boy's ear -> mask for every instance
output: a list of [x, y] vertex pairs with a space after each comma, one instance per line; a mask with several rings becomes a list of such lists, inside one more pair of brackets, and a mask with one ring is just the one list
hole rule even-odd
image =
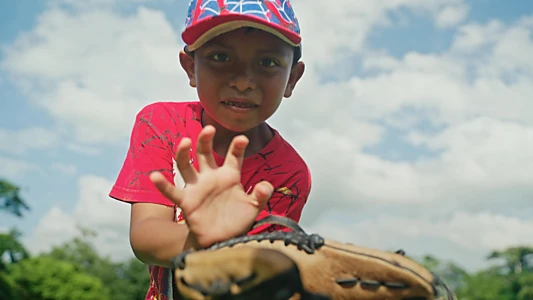
[[288, 82], [286, 88], [284, 95], [284, 97], [288, 98], [292, 96], [292, 93], [296, 85], [303, 75], [305, 70], [305, 66], [304, 62], [301, 61], [292, 67]]
[[192, 88], [196, 87], [196, 81], [194, 63], [194, 59], [193, 55], [187, 54], [184, 50], [180, 50], [179, 57], [180, 63], [182, 67], [186, 73], [189, 79], [189, 83]]

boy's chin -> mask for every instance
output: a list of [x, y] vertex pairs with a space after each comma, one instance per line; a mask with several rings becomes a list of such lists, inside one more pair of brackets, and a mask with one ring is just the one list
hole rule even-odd
[[244, 123], [240, 123], [222, 122], [218, 123], [219, 127], [220, 127], [224, 128], [222, 129], [236, 134], [243, 134], [255, 129], [263, 125], [265, 121], [261, 122], [253, 122], [255, 123], [248, 122]]

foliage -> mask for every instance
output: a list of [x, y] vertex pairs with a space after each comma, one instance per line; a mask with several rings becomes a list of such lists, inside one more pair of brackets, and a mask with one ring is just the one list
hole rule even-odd
[[110, 299], [108, 292], [99, 278], [85, 273], [70, 262], [62, 261], [58, 260], [46, 255], [43, 255], [23, 260], [9, 266], [9, 276], [16, 286], [15, 293], [17, 299], [21, 299], [46, 300], [50, 299], [59, 300], [94, 300], [99, 299], [103, 300]]
[[455, 264], [450, 262], [443, 262], [432, 256], [425, 256], [420, 263], [429, 270], [436, 274], [438, 274], [442, 281], [444, 281], [449, 288], [455, 291], [464, 285], [465, 279], [468, 275], [467, 271]]
[[146, 266], [135, 258], [132, 258], [124, 262], [114, 262], [107, 257], [103, 257], [98, 254], [91, 242], [96, 236], [95, 232], [87, 228], [79, 228], [81, 235], [69, 242], [53, 248], [49, 255], [56, 259], [64, 261], [69, 261], [88, 274], [96, 277], [102, 280], [114, 300], [144, 299], [149, 283], [148, 271]]
[[19, 242], [20, 232], [13, 228], [9, 233], [0, 233], [0, 299], [15, 299], [14, 291], [16, 286], [12, 278], [6, 274], [8, 264], [16, 263], [29, 257], [27, 252], [23, 245]]
[[[134, 258], [121, 262], [114, 262], [107, 257], [101, 256], [93, 246], [94, 238], [98, 235], [93, 230], [79, 227], [79, 236], [61, 245], [55, 246], [50, 252], [31, 257], [20, 241], [21, 233], [14, 228], [8, 233], [0, 234], [0, 299], [64, 300], [69, 299], [97, 299], [101, 300], [112, 299], [117, 300], [144, 299], [149, 283], [147, 266]], [[23, 217], [23, 210], [29, 210], [28, 206], [19, 194], [20, 188], [4, 180], [0, 180], [0, 209], [19, 217]]]
[[470, 300], [533, 300], [533, 265], [532, 260], [533, 248], [526, 246], [517, 246], [498, 251], [493, 251], [487, 258], [491, 260], [497, 258], [503, 261], [501, 265], [485, 269], [474, 274], [467, 275], [464, 280], [464, 284], [456, 291], [459, 299]]
[[29, 211], [30, 209], [26, 202], [19, 196], [20, 188], [9, 182], [5, 180], [0, 179], [0, 210], [3, 210], [10, 214], [14, 215], [18, 217], [23, 217], [23, 210]]
[[80, 228], [80, 235], [68, 242], [55, 247], [49, 252], [30, 258], [27, 252], [18, 240], [20, 234], [14, 230], [11, 234], [0, 235], [0, 249], [4, 249], [4, 253], [20, 253], [20, 255], [14, 255], [14, 259], [9, 259], [3, 262], [3, 270], [0, 274], [0, 299], [64, 300], [75, 299], [85, 300], [96, 299], [103, 300], [110, 299], [117, 300], [144, 299], [149, 283], [147, 266], [134, 258], [121, 262], [114, 262], [98, 253], [92, 243], [92, 239], [97, 235], [92, 231], [85, 228]]
[[0, 271], [6, 269], [6, 263], [15, 263], [21, 260], [30, 257], [23, 245], [19, 241], [21, 234], [17, 229], [12, 229], [7, 233], [0, 233], [0, 257], [5, 258], [2, 260], [0, 260]]

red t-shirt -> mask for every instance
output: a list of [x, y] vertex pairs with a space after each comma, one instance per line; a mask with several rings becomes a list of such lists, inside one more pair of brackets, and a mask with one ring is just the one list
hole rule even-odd
[[[162, 195], [149, 179], [149, 174], [154, 171], [160, 171], [171, 182], [181, 187], [184, 183], [175, 164], [174, 157], [181, 138], [185, 136], [192, 139], [191, 155], [194, 166], [198, 169], [196, 158], [196, 139], [202, 128], [201, 119], [203, 109], [200, 102], [158, 102], [146, 106], [137, 114], [130, 141], [130, 147], [121, 170], [109, 196], [128, 203], [143, 202], [159, 204], [174, 207], [173, 203]], [[295, 149], [273, 128], [274, 136], [267, 146], [258, 153], [243, 160], [241, 182], [246, 191], [250, 192], [256, 183], [266, 180], [274, 186], [275, 190], [265, 209], [261, 211], [257, 219], [270, 215], [286, 216], [298, 222], [311, 189], [311, 177], [307, 165]], [[172, 279], [171, 270], [157, 266], [149, 266], [151, 283], [146, 298], [150, 300], [163, 300], [172, 299]], [[248, 232], [250, 234], [279, 229], [274, 226], [265, 225]], [[175, 221], [181, 223], [182, 219], [179, 208], [175, 208], [176, 212]], [[213, 152], [218, 165], [222, 165], [224, 158]]]

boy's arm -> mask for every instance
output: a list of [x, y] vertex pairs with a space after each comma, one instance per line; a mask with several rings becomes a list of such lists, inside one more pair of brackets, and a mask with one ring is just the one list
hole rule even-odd
[[197, 247], [195, 239], [190, 233], [187, 225], [173, 222], [174, 212], [174, 208], [161, 205], [148, 203], [133, 203], [131, 210], [130, 233], [130, 241], [133, 251], [137, 258], [146, 264], [163, 266], [168, 268], [173, 257], [185, 250]]
[[163, 105], [157, 103], [146, 106], [137, 114], [135, 123], [131, 134], [130, 145], [124, 164], [110, 193], [111, 198], [131, 204], [130, 229], [130, 245], [137, 258], [147, 264], [154, 265], [167, 266], [172, 257], [192, 245], [188, 239], [189, 231], [187, 225], [175, 223], [175, 215], [174, 204], [160, 193], [150, 180], [149, 175], [154, 171], [160, 171], [170, 183], [174, 181], [173, 167], [173, 158], [175, 153], [173, 136], [184, 130], [176, 121], [178, 117], [171, 114]]

